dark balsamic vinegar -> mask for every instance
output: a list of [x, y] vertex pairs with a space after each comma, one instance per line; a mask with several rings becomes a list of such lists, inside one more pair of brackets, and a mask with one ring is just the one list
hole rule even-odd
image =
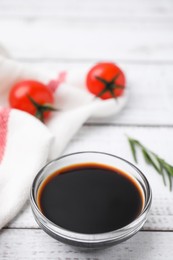
[[40, 186], [38, 191], [37, 202], [40, 209], [45, 216], [54, 223], [64, 228], [74, 232], [89, 234], [94, 234], [108, 232], [124, 227], [134, 220], [140, 213], [143, 207], [143, 194], [139, 184], [131, 177], [118, 169], [105, 165], [93, 163], [84, 163], [86, 164], [81, 164], [69, 166], [55, 172], [46, 178]]

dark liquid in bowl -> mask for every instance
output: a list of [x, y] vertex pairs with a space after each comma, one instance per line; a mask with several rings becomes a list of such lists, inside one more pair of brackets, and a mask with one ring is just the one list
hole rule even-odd
[[144, 201], [142, 191], [140, 185], [131, 177], [127, 174], [115, 168], [100, 164], [90, 163], [82, 164], [69, 166], [57, 171], [46, 178], [40, 186], [38, 191], [37, 202], [40, 209], [45, 216], [54, 223], [63, 228], [72, 231], [80, 233], [91, 234], [102, 233], [112, 231], [123, 227], [127, 225], [135, 219], [139, 215], [142, 210]]

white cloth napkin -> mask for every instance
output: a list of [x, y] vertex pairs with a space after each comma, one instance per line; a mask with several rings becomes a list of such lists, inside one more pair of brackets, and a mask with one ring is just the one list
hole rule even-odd
[[36, 173], [46, 162], [48, 157], [52, 136], [45, 125], [44, 125], [35, 118], [26, 113], [14, 109], [10, 110], [6, 109], [0, 109], [0, 228], [7, 224], [18, 212], [25, 203], [29, 193], [29, 188]]
[[[100, 99], [93, 100], [93, 95], [88, 92], [85, 85], [86, 70], [74, 70], [62, 72], [57, 72], [54, 81], [50, 81], [49, 73], [37, 71], [33, 71], [30, 67], [4, 57], [0, 56], [0, 147], [0, 228], [6, 225], [20, 210], [28, 198], [30, 186], [34, 177], [38, 171], [45, 163], [48, 160], [56, 158], [61, 155], [66, 146], [82, 125], [86, 121], [91, 117], [103, 117], [117, 114], [125, 105], [127, 98], [127, 92], [115, 102], [115, 100], [111, 99], [103, 101]], [[33, 79], [41, 81], [47, 84], [49, 83], [49, 87], [54, 88], [55, 97], [56, 101], [54, 106], [60, 109], [60, 111], [53, 113], [46, 125], [42, 124], [39, 120], [28, 114], [19, 110], [3, 108], [8, 106], [8, 93], [11, 86], [16, 82], [24, 79]]]

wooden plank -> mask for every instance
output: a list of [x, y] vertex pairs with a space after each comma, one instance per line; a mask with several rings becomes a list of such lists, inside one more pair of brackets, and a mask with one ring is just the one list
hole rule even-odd
[[119, 259], [128, 260], [159, 260], [163, 259], [172, 260], [173, 250], [172, 244], [173, 242], [173, 232], [140, 232], [130, 239], [116, 246], [107, 249], [94, 251], [78, 249], [72, 247], [58, 242], [50, 237], [41, 230], [22, 230], [19, 229], [15, 230], [5, 230], [1, 231], [0, 240], [0, 260], [17, 260], [21, 259], [24, 260], [28, 259], [29, 260], [33, 259], [40, 260], [44, 259], [69, 260], [121, 260]]
[[[127, 87], [129, 90], [129, 99], [125, 108], [118, 116], [109, 118], [90, 119], [89, 122], [95, 123], [120, 124], [126, 124], [151, 125], [173, 125], [173, 104], [172, 106], [173, 98], [172, 75], [173, 65], [159, 64], [160, 65], [152, 64], [135, 64], [119, 62], [119, 66], [124, 70], [127, 78]], [[88, 71], [93, 64], [89, 62], [70, 62], [66, 63], [60, 62], [48, 62], [37, 62], [29, 63], [32, 68], [38, 69], [38, 68], [46, 73], [50, 74], [50, 77], [56, 77], [57, 71], [62, 70], [71, 70], [76, 71], [76, 74], [79, 74], [79, 79], [81, 78], [81, 74], [80, 70]], [[85, 82], [85, 79], [82, 80]]]
[[[128, 135], [136, 138], [142, 142], [148, 147], [157, 153], [166, 160], [172, 164], [173, 164], [172, 153], [173, 141], [171, 128], [158, 128], [126, 127], [98, 126], [100, 127], [92, 126], [84, 126], [75, 137], [65, 151], [65, 154], [75, 152], [88, 150], [101, 151], [111, 153], [127, 159], [133, 163], [133, 160], [127, 140], [126, 135]], [[153, 193], [153, 200], [151, 212], [144, 228], [146, 230], [173, 230], [173, 213], [172, 192], [169, 191], [168, 187], [164, 187], [162, 179], [153, 169], [145, 164], [140, 155], [139, 158], [140, 163], [137, 166], [141, 169], [148, 179], [151, 185]], [[38, 227], [33, 217], [28, 203], [21, 214], [8, 226], [12, 228], [36, 228]]]
[[119, 59], [124, 60], [165, 61], [165, 60], [173, 62], [173, 35], [172, 33], [173, 23], [169, 21], [165, 23], [161, 21], [156, 23], [122, 21], [121, 19], [116, 22], [105, 22], [104, 18], [101, 22], [80, 21], [72, 21], [68, 19], [64, 21], [52, 20], [36, 20], [30, 21], [18, 20], [1, 20], [0, 27], [1, 42], [9, 50], [14, 57], [19, 58], [47, 58], [70, 59], [80, 59], [115, 60]]
[[164, 20], [172, 19], [173, 6], [170, 0], [161, 1], [163, 0], [143, 1], [131, 0], [129, 5], [128, 0], [117, 1], [111, 0], [106, 1], [102, 0], [98, 0], [92, 1], [90, 0], [86, 1], [66, 0], [62, 1], [58, 0], [49, 0], [51, 1], [43, 0], [41, 1], [27, 0], [24, 2], [20, 0], [0, 0], [0, 18], [6, 18], [10, 19], [19, 18], [46, 18], [53, 19], [51, 18], [76, 19], [95, 19], [93, 20], [99, 19], [114, 20], [121, 17], [121, 18], [126, 20], [135, 19], [139, 20], [143, 19], [147, 20], [154, 21], [158, 19]]

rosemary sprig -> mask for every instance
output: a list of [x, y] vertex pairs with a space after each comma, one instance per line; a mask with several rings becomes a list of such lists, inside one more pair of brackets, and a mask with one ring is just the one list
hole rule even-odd
[[137, 148], [140, 148], [142, 152], [142, 154], [147, 164], [151, 165], [158, 173], [162, 176], [164, 185], [166, 185], [166, 175], [168, 180], [170, 190], [172, 190], [172, 182], [173, 170], [173, 166], [168, 163], [163, 159], [161, 158], [156, 154], [148, 149], [142, 144], [137, 140], [130, 137], [128, 137], [128, 141], [130, 146], [133, 157], [136, 163], [138, 162], [137, 159]]

